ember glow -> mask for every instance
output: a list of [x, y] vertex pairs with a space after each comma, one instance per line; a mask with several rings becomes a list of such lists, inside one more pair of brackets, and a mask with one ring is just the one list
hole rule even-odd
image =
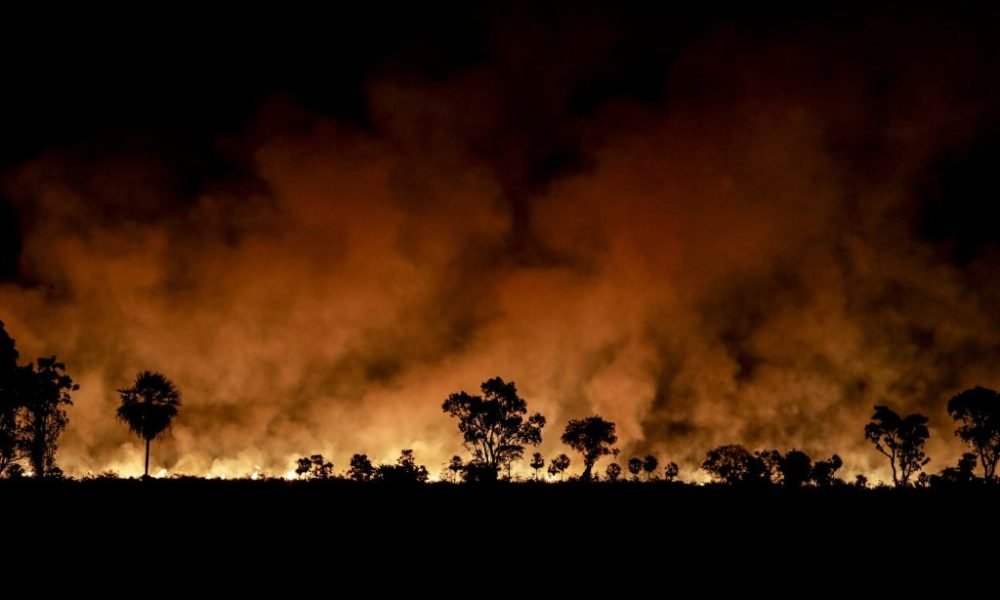
[[[114, 419], [117, 394], [142, 368], [166, 372], [184, 393], [184, 411], [153, 453], [151, 473], [230, 477], [289, 474], [296, 457], [321, 452], [342, 472], [354, 451], [390, 463], [407, 447], [435, 474], [452, 454], [465, 454], [454, 422], [440, 411], [444, 398], [497, 375], [515, 382], [530, 408], [549, 418], [540, 450], [548, 457], [567, 450], [557, 439], [568, 419], [598, 414], [617, 423], [623, 456], [652, 452], [680, 464], [682, 478], [695, 481], [706, 450], [725, 443], [842, 455], [847, 479], [860, 472], [884, 479], [886, 466], [861, 434], [875, 403], [931, 416], [931, 472], [953, 463], [963, 450], [944, 408], [949, 396], [972, 385], [1000, 386], [1000, 229], [995, 227], [1000, 124], [992, 18], [872, 15], [861, 23], [818, 14], [763, 26], [746, 15], [657, 29], [636, 16], [598, 8], [555, 19], [476, 15], [473, 40], [450, 43], [433, 33], [407, 35], [403, 50], [381, 37], [356, 79], [325, 67], [326, 54], [278, 57], [299, 82], [359, 98], [357, 112], [280, 85], [247, 93], [250, 110], [193, 133], [163, 134], [202, 112], [200, 88], [182, 77], [185, 116], [162, 114], [46, 138], [42, 147], [3, 159], [0, 193], [15, 238], [0, 288], [0, 315], [25, 359], [56, 353], [79, 384], [57, 461], [72, 476], [112, 469], [124, 475], [141, 474], [142, 442]], [[212, 166], [187, 158], [195, 137]], [[652, 24], [675, 23], [675, 15], [657, 15]]]

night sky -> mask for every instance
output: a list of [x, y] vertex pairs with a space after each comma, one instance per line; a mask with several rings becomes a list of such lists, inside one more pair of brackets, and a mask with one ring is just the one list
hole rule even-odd
[[598, 414], [616, 422], [624, 455], [652, 452], [679, 463], [689, 481], [708, 448], [725, 443], [842, 455], [845, 477], [861, 472], [883, 479], [887, 467], [861, 434], [875, 403], [931, 416], [930, 472], [945, 467], [964, 450], [944, 409], [948, 397], [975, 384], [1000, 387], [1000, 11], [986, 3], [812, 3], [653, 9], [630, 3], [370, 3], [366, 7], [172, 14], [7, 14], [0, 49], [0, 317], [26, 360], [56, 353], [79, 384], [57, 460], [67, 473], [140, 472], [141, 443], [114, 419], [117, 393], [141, 368], [165, 372], [184, 393], [184, 410], [153, 456], [154, 472], [232, 476], [263, 471], [284, 475], [298, 455], [322, 452], [341, 470], [355, 451], [389, 462], [408, 447], [432, 470], [463, 448], [454, 424], [440, 409], [445, 396], [496, 375], [514, 380], [531, 408], [549, 417], [542, 453], [562, 452], [558, 436], [568, 419]]

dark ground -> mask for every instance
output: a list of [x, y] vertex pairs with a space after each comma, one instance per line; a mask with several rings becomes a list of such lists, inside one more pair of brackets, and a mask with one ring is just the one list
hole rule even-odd
[[745, 490], [664, 484], [501, 484], [485, 487], [436, 484], [405, 486], [360, 485], [350, 482], [214, 481], [182, 480], [19, 481], [0, 481], [0, 569], [13, 583], [0, 587], [0, 598], [21, 598], [21, 576], [40, 574], [47, 597], [62, 589], [158, 597], [180, 593], [193, 597], [363, 598], [656, 597], [844, 597], [882, 595], [893, 598], [936, 590], [953, 599], [972, 589], [976, 595], [992, 595], [997, 564], [999, 490], [861, 490], [850, 487], [792, 493], [778, 489]]
[[1000, 488], [937, 490], [864, 490], [846, 486], [829, 489], [741, 489], [663, 484], [498, 484], [491, 486], [460, 486], [445, 484], [393, 486], [347, 482], [217, 481], [191, 480], [0, 481], [0, 507], [9, 518], [3, 535], [23, 548], [58, 543], [95, 552], [140, 548], [144, 544], [191, 556], [238, 558], [269, 565], [276, 560], [300, 561], [306, 570], [335, 559], [341, 565], [359, 563], [384, 565], [429, 563], [461, 570], [463, 563], [498, 569], [514, 560], [524, 568], [549, 569], [562, 562], [578, 568], [616, 557], [613, 562], [633, 561], [635, 568], [695, 567], [769, 564], [781, 571], [796, 564], [848, 573], [870, 563], [919, 558], [909, 569], [938, 560], [964, 562], [971, 548], [986, 542], [986, 557], [994, 563]]

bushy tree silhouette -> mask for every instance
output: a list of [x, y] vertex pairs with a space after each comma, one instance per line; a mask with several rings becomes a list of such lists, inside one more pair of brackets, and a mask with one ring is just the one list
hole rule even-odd
[[1000, 393], [991, 389], [978, 386], [960, 393], [949, 400], [947, 409], [952, 418], [957, 422], [956, 435], [974, 450], [983, 469], [983, 476], [986, 481], [993, 481], [996, 477], [996, 468], [1000, 455]]
[[674, 462], [670, 462], [665, 466], [664, 473], [664, 477], [665, 481], [670, 482], [674, 482], [678, 480], [679, 474], [679, 469], [678, 465]]
[[321, 480], [331, 479], [334, 474], [334, 466], [332, 462], [324, 460], [323, 454], [315, 454], [308, 457], [302, 457], [297, 460], [296, 474], [302, 479]]
[[68, 418], [65, 407], [72, 404], [70, 392], [76, 391], [80, 388], [65, 372], [65, 365], [52, 356], [48, 358], [38, 358], [37, 366], [30, 364], [20, 370], [21, 379], [19, 396], [24, 410], [23, 430], [25, 433], [23, 441], [35, 477], [44, 477], [61, 475], [61, 470], [57, 472], [54, 460], [58, 439], [68, 422]]
[[642, 471], [643, 463], [642, 459], [637, 457], [633, 457], [628, 460], [627, 464], [628, 470], [632, 477], [633, 481], [638, 481], [639, 475]]
[[565, 454], [561, 454], [551, 460], [548, 470], [549, 475], [554, 477], [558, 475], [562, 481], [565, 472], [571, 464], [570, 458]]
[[529, 464], [530, 468], [534, 470], [534, 479], [537, 480], [539, 479], [540, 471], [544, 468], [545, 464], [545, 460], [541, 453], [537, 452], [533, 452], [532, 459]]
[[369, 482], [375, 477], [376, 469], [366, 454], [354, 454], [351, 458], [349, 464], [349, 468], [347, 472], [347, 477], [353, 481], [364, 482]]
[[465, 444], [474, 455], [474, 460], [498, 474], [501, 468], [522, 457], [525, 445], [537, 446], [542, 441], [542, 430], [547, 420], [539, 413], [527, 416], [527, 402], [518, 395], [514, 382], [506, 382], [498, 376], [481, 383], [482, 396], [471, 395], [463, 391], [451, 394], [442, 405], [443, 411], [456, 419]]
[[646, 480], [649, 481], [654, 477], [654, 474], [657, 469], [659, 464], [657, 458], [653, 455], [647, 455], [643, 460], [643, 470], [646, 475]]
[[6, 471], [2, 476], [7, 479], [15, 480], [23, 478], [25, 473], [24, 469], [19, 463], [10, 464]]
[[449, 473], [449, 480], [454, 483], [458, 481], [466, 466], [464, 462], [460, 456], [454, 455], [450, 460], [446, 468]]
[[764, 484], [769, 484], [773, 482], [773, 478], [779, 467], [779, 454], [775, 451], [760, 451], [752, 453], [741, 445], [723, 445], [708, 452], [705, 460], [702, 464], [702, 468], [718, 481], [729, 485]]
[[777, 483], [780, 478], [780, 460], [782, 456], [780, 452], [776, 450], [765, 450], [753, 452], [753, 456], [763, 465], [764, 473], [763, 475], [764, 483]]
[[412, 449], [404, 449], [395, 464], [381, 465], [376, 469], [375, 479], [387, 483], [400, 483], [404, 484], [417, 483], [423, 483], [427, 481], [429, 475], [426, 467], [417, 464]]
[[[312, 467], [312, 462], [310, 457], [301, 457], [297, 459], [295, 472], [300, 479], [305, 478], [309, 475]], [[321, 455], [312, 455], [318, 457], [321, 461], [322, 459]]]
[[810, 478], [816, 486], [823, 487], [827, 487], [843, 482], [837, 479], [836, 472], [842, 467], [843, 463], [841, 459], [837, 454], [833, 454], [829, 459], [816, 461], [811, 471]]
[[606, 472], [605, 470], [607, 480], [611, 482], [617, 482], [621, 475], [622, 471], [621, 466], [616, 463], [610, 463], [606, 468]]
[[158, 372], [143, 371], [138, 374], [133, 386], [118, 390], [121, 401], [117, 414], [118, 419], [124, 423], [136, 434], [145, 441], [144, 477], [148, 477], [149, 467], [150, 443], [168, 428], [178, 413], [181, 402], [180, 393], [171, 381]]
[[967, 485], [977, 481], [975, 474], [977, 459], [977, 455], [973, 453], [969, 452], [963, 454], [955, 467], [948, 467], [944, 469], [937, 475], [931, 476], [930, 483], [932, 487]]
[[865, 475], [861, 474], [857, 474], [855, 478], [854, 484], [856, 487], [864, 489], [868, 487], [868, 479]]
[[600, 458], [604, 456], [617, 454], [617, 450], [613, 446], [617, 441], [616, 428], [614, 423], [595, 415], [587, 418], [576, 420], [570, 420], [561, 438], [564, 443], [581, 454], [584, 461], [584, 470], [581, 477], [582, 481], [590, 481], [592, 477], [592, 471], [595, 464]]
[[907, 486], [912, 476], [919, 472], [930, 460], [924, 453], [924, 444], [930, 434], [927, 426], [928, 418], [920, 414], [911, 414], [903, 418], [886, 406], [876, 406], [872, 421], [865, 426], [865, 437], [874, 444], [876, 450], [888, 458], [890, 463], [894, 485], [901, 487]]
[[474, 459], [466, 464], [462, 472], [462, 478], [465, 483], [486, 484], [495, 483], [498, 479], [498, 474], [496, 470]]
[[975, 454], [971, 453], [964, 453], [958, 461], [956, 468], [957, 472], [960, 473], [962, 478], [970, 482], [976, 478], [974, 474], [977, 462], [977, 458]]
[[798, 450], [792, 449], [779, 459], [778, 464], [778, 468], [781, 475], [782, 484], [786, 487], [791, 488], [797, 488], [801, 487], [808, 482], [811, 476], [813, 467], [811, 458], [805, 453]]

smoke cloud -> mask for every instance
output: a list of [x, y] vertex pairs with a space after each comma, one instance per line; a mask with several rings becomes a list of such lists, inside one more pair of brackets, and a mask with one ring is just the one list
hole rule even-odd
[[113, 418], [118, 394], [142, 368], [162, 371], [182, 389], [184, 405], [170, 435], [153, 445], [153, 471], [204, 475], [285, 474], [297, 456], [320, 452], [342, 469], [355, 451], [389, 462], [408, 447], [433, 471], [461, 448], [457, 429], [439, 408], [446, 396], [497, 375], [514, 380], [531, 408], [549, 417], [542, 452], [554, 456], [565, 421], [596, 413], [617, 422], [624, 454], [655, 452], [682, 465], [682, 477], [692, 479], [705, 451], [724, 442], [843, 456], [846, 474], [886, 475], [883, 460], [862, 437], [874, 403], [931, 416], [933, 472], [951, 463], [962, 451], [943, 406], [951, 394], [973, 385], [1000, 386], [997, 248], [984, 242], [957, 258], [954, 240], [927, 221], [942, 157], [962, 155], [998, 123], [988, 99], [996, 63], [975, 32], [931, 29], [925, 22], [844, 27], [807, 24], [765, 35], [718, 26], [676, 43], [678, 51], [650, 59], [641, 93], [588, 94], [587, 82], [614, 83], [625, 67], [615, 53], [638, 33], [627, 25], [580, 18], [549, 31], [521, 22], [495, 31], [488, 60], [434, 77], [391, 66], [370, 73], [365, 90], [370, 123], [364, 126], [310, 109], [288, 96], [270, 97], [246, 127], [219, 139], [216, 149], [239, 173], [213, 176], [192, 190], [157, 149], [115, 135], [48, 151], [5, 172], [2, 187], [20, 218], [19, 278], [0, 285], [0, 314], [25, 358], [56, 353], [80, 385], [57, 459], [70, 475], [112, 469], [131, 475], [141, 473], [141, 443]]

